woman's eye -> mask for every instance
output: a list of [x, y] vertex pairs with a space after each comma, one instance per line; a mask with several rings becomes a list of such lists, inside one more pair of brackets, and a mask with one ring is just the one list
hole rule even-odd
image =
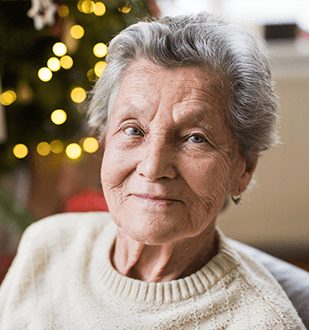
[[196, 135], [191, 135], [189, 138], [190, 141], [194, 143], [202, 143], [206, 142], [206, 140], [203, 136], [199, 135], [194, 134]]
[[129, 135], [136, 136], [142, 136], [143, 134], [141, 130], [135, 127], [129, 127], [125, 129], [125, 133]]

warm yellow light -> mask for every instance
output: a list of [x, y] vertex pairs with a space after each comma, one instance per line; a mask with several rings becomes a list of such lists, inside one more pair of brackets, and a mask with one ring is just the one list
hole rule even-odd
[[118, 8], [119, 11], [123, 13], [129, 13], [131, 10], [131, 6], [128, 2], [126, 5], [121, 8]]
[[66, 120], [67, 119], [67, 115], [65, 111], [61, 109], [56, 109], [58, 110], [53, 111], [51, 115], [51, 119], [54, 124], [59, 125], [63, 124]]
[[36, 149], [39, 155], [43, 156], [47, 156], [50, 153], [51, 149], [50, 145], [46, 142], [42, 142], [38, 144]]
[[80, 0], [77, 5], [78, 10], [81, 12], [83, 12], [81, 5], [83, 1], [84, 0]]
[[50, 70], [54, 71], [58, 71], [61, 67], [59, 59], [55, 57], [51, 57], [47, 62], [47, 65]]
[[67, 48], [65, 44], [61, 42], [56, 42], [58, 43], [55, 43], [52, 49], [54, 54], [59, 57], [65, 55], [67, 51]]
[[67, 17], [69, 14], [69, 8], [65, 5], [61, 5], [60, 7], [59, 5], [58, 11], [58, 15], [61, 17]]
[[83, 37], [84, 35], [84, 28], [82, 26], [78, 25], [74, 25], [70, 30], [70, 32], [71, 36], [75, 39], [79, 39]]
[[103, 43], [100, 43], [96, 44], [93, 48], [93, 52], [95, 56], [100, 58], [106, 56], [107, 52], [107, 46]]
[[95, 3], [92, 1], [88, 0], [84, 0], [81, 4], [82, 13], [83, 11], [85, 14], [89, 14], [93, 12], [94, 12], [95, 7]]
[[106, 65], [107, 65], [106, 62], [102, 61], [100, 61], [96, 63], [94, 67], [94, 71], [96, 75], [96, 76], [100, 77], [102, 74], [104, 70]]
[[4, 106], [8, 106], [14, 102], [17, 98], [15, 91], [9, 90], [0, 95], [0, 104], [1, 102]]
[[80, 146], [76, 143], [72, 143], [68, 145], [65, 152], [66, 152], [66, 155], [71, 159], [76, 159], [80, 157], [82, 152], [82, 150]]
[[53, 75], [50, 69], [46, 67], [41, 68], [38, 72], [38, 75], [39, 79], [45, 82], [47, 82], [51, 80]]
[[90, 82], [94, 81], [96, 78], [96, 74], [95, 76], [94, 69], [92, 68], [88, 70], [87, 73], [87, 77]]
[[13, 151], [14, 156], [20, 159], [26, 157], [28, 153], [28, 148], [23, 144], [18, 144], [14, 146]]
[[56, 154], [61, 153], [63, 150], [63, 143], [59, 140], [53, 140], [50, 144], [51, 151]]
[[71, 98], [75, 103], [79, 103], [83, 102], [86, 98], [86, 92], [83, 88], [79, 87], [77, 87], [73, 89], [71, 93]]
[[60, 58], [60, 62], [61, 66], [65, 69], [70, 69], [73, 65], [73, 60], [70, 56], [66, 55]]
[[86, 152], [91, 153], [93, 153], [97, 151], [99, 147], [99, 145], [97, 141], [94, 137], [87, 137], [83, 142], [83, 148]]
[[104, 3], [100, 2], [96, 2], [95, 4], [94, 13], [96, 16], [102, 16], [104, 15], [106, 11], [106, 7], [105, 7]]

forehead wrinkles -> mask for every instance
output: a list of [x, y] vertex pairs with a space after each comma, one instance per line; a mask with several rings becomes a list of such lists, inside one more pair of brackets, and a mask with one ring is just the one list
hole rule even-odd
[[[122, 79], [119, 92], [122, 93], [123, 100], [130, 100], [136, 111], [140, 112], [144, 112], [148, 104], [154, 107], [172, 107], [174, 111], [171, 112], [174, 122], [185, 120], [189, 120], [193, 122], [198, 122], [204, 119], [223, 124], [229, 130], [229, 125], [227, 120], [226, 111], [228, 99], [224, 85], [218, 74], [195, 67], [183, 67], [172, 69], [168, 69], [154, 64], [148, 60], [140, 59], [131, 64]], [[144, 115], [152, 117], [148, 110]], [[165, 102], [160, 102], [164, 99]]]

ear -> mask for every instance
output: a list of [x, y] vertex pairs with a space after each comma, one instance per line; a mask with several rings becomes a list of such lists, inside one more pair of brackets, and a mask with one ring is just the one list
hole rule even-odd
[[257, 164], [257, 159], [253, 161], [250, 160], [246, 158], [247, 159], [242, 159], [242, 161], [238, 165], [234, 171], [234, 173], [230, 187], [230, 194], [236, 196], [237, 196], [245, 191], [251, 180], [255, 171]]

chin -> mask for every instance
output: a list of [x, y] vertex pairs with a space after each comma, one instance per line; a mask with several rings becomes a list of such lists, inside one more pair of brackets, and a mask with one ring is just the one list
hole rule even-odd
[[151, 216], [153, 217], [145, 216], [134, 217], [133, 221], [127, 221], [124, 223], [120, 223], [118, 227], [121, 227], [124, 233], [136, 241], [142, 244], [153, 245], [157, 245], [166, 244], [174, 242], [183, 237], [186, 236], [185, 230], [179, 222], [173, 221], [173, 218], [169, 217], [170, 218]]

